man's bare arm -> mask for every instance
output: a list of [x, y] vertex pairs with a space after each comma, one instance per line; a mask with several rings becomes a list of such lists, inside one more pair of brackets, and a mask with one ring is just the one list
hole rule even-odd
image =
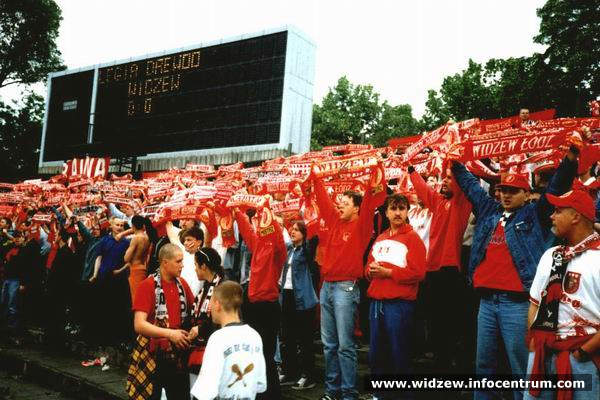
[[97, 278], [101, 263], [102, 259], [102, 256], [98, 256], [95, 261], [94, 267], [94, 271], [92, 276], [89, 280], [90, 282], [94, 282]]
[[169, 340], [177, 347], [181, 349], [189, 347], [188, 333], [186, 331], [179, 329], [174, 329], [162, 328], [152, 324], [147, 321], [148, 313], [141, 311], [135, 311], [134, 320], [134, 326], [135, 332], [149, 338], [164, 338]]

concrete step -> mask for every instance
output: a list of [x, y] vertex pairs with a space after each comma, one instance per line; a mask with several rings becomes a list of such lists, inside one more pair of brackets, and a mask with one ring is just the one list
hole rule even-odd
[[39, 400], [72, 400], [72, 398], [61, 393], [33, 383], [25, 381], [21, 375], [11, 374], [5, 371], [0, 370], [0, 399], [5, 400], [30, 400], [34, 399]]
[[26, 380], [62, 393], [74, 399], [87, 400], [119, 400], [126, 399], [124, 381], [125, 371], [115, 367], [106, 371], [101, 371], [99, 367], [82, 367], [80, 361], [67, 353], [50, 352], [46, 349], [31, 347], [26, 348], [22, 347], [13, 348], [2, 345], [0, 349], [0, 364], [3, 370], [11, 374], [20, 375]]
[[[69, 340], [64, 350], [59, 352], [50, 350], [44, 343], [44, 335], [42, 329], [28, 329], [23, 346], [0, 345], [0, 369], [12, 374], [21, 376], [25, 379], [47, 388], [60, 392], [73, 399], [90, 400], [111, 400], [126, 399], [125, 390], [126, 373], [130, 358], [130, 352], [124, 349], [111, 347], [101, 348], [94, 348], [79, 340]], [[288, 386], [282, 388], [282, 400], [305, 400], [318, 399], [324, 392], [323, 380], [325, 363], [320, 342], [315, 342], [317, 387], [303, 391], [294, 391]], [[365, 376], [369, 373], [367, 361], [368, 357], [368, 347], [364, 346], [358, 349], [358, 375], [357, 385], [362, 394], [361, 399], [371, 398], [362, 390]], [[96, 358], [100, 356], [107, 356], [110, 369], [102, 372], [100, 366], [83, 367], [80, 361]], [[416, 373], [432, 371], [433, 366], [432, 360], [414, 364]], [[425, 397], [421, 393], [417, 398], [434, 398], [429, 395]]]

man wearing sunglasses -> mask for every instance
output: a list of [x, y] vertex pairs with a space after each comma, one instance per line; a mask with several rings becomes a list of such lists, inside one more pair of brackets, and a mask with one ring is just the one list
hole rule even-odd
[[[527, 175], [507, 174], [503, 176], [499, 185], [500, 201], [490, 196], [479, 184], [479, 180], [460, 163], [454, 162], [452, 170], [458, 184], [473, 206], [476, 223], [469, 265], [469, 279], [481, 298], [477, 324], [476, 375], [497, 374], [500, 336], [504, 344], [513, 375], [525, 377], [528, 353], [524, 344], [527, 327], [528, 295], [540, 259], [545, 250], [553, 244], [554, 237], [551, 231], [552, 224], [550, 219], [553, 209], [545, 194], [561, 195], [569, 190], [576, 175], [578, 149], [572, 147], [552, 178], [545, 191], [537, 202], [527, 202], [531, 189]], [[475, 400], [493, 398], [495, 393], [475, 391]], [[523, 397], [521, 392], [514, 392], [515, 399]]]

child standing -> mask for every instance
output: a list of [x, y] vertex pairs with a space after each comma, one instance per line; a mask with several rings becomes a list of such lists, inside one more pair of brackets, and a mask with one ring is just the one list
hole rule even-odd
[[211, 400], [217, 398], [241, 398], [254, 399], [256, 394], [266, 391], [266, 373], [261, 338], [255, 330], [240, 321], [240, 310], [242, 302], [242, 287], [237, 283], [230, 280], [215, 287], [211, 301], [211, 317], [214, 323], [222, 327], [211, 335], [207, 343], [199, 376], [191, 391], [192, 395], [199, 400]]

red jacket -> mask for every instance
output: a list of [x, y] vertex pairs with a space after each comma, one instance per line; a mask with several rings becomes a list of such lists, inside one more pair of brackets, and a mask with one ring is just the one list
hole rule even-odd
[[371, 190], [367, 190], [366, 194], [361, 204], [359, 217], [351, 221], [343, 221], [340, 217], [339, 212], [327, 192], [321, 179], [315, 178], [314, 183], [316, 199], [320, 215], [328, 228], [328, 234], [324, 241], [318, 245], [322, 251], [321, 264], [321, 275], [323, 281], [333, 281], [356, 280], [363, 276], [363, 256], [373, 231], [373, 217], [375, 209], [380, 205], [385, 197], [385, 185], [383, 191], [374, 196], [371, 194]]
[[409, 175], [418, 197], [432, 213], [432, 220], [430, 229], [429, 248], [427, 255], [427, 271], [436, 271], [445, 266], [456, 266], [460, 271], [461, 267], [461, 252], [463, 235], [467, 226], [472, 207], [464, 194], [454, 182], [452, 186], [453, 196], [448, 200], [428, 186], [421, 176], [415, 170]]
[[248, 297], [251, 302], [268, 301], [278, 301], [279, 295], [279, 290], [278, 281], [287, 256], [287, 250], [284, 242], [281, 228], [277, 222], [273, 222], [275, 232], [265, 237], [259, 237], [245, 214], [238, 211], [235, 216], [240, 232], [252, 255], [250, 267], [250, 281], [248, 291]]
[[392, 276], [388, 278], [376, 278], [371, 281], [367, 293], [368, 297], [379, 300], [393, 299], [416, 300], [419, 282], [424, 279], [426, 271], [426, 250], [423, 242], [409, 224], [404, 224], [393, 236], [389, 229], [380, 234], [374, 243], [370, 253], [366, 269], [371, 262], [376, 261], [383, 266], [392, 269]]

